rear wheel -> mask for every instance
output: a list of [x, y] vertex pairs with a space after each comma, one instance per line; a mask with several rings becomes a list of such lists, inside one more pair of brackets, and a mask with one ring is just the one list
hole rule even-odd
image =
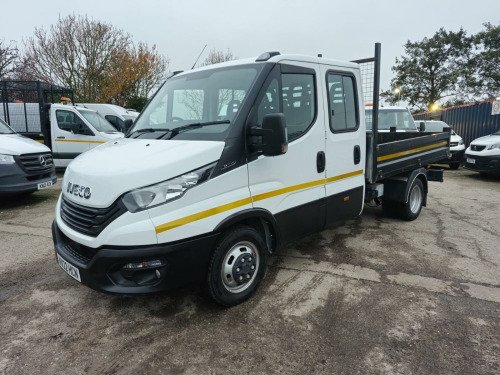
[[420, 179], [416, 178], [412, 185], [410, 189], [408, 200], [407, 202], [400, 205], [399, 214], [399, 218], [410, 221], [415, 220], [419, 215], [421, 211], [423, 205], [425, 194], [422, 181]]
[[268, 255], [264, 240], [259, 232], [253, 228], [246, 226], [238, 226], [225, 234], [218, 242], [212, 255], [208, 273], [208, 287], [211, 298], [216, 302], [224, 306], [234, 306], [248, 299], [257, 289], [264, 276], [266, 268]]

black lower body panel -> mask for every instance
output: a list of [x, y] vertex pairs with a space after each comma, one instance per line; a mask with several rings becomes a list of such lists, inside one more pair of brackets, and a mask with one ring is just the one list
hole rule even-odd
[[58, 181], [54, 167], [45, 171], [28, 173], [23, 170], [20, 166], [15, 163], [7, 165], [0, 165], [0, 195], [8, 195], [33, 192], [38, 190], [38, 184], [41, 183], [52, 182], [53, 185]]
[[363, 192], [363, 186], [359, 186], [359, 187], [352, 189], [327, 197], [326, 216], [326, 225], [329, 226], [334, 225], [353, 218], [359, 215], [361, 212], [364, 199]]
[[[73, 241], [63, 234], [54, 220], [52, 230], [55, 253], [74, 266], [78, 268], [82, 284], [99, 291], [118, 294], [143, 294], [159, 292], [193, 283], [205, 279], [208, 268], [211, 252], [217, 238], [218, 234], [214, 233], [171, 243], [146, 246], [103, 247], [96, 249], [85, 247]], [[140, 263], [157, 260], [161, 261], [161, 265], [147, 269], [137, 270], [124, 269], [125, 265], [132, 263]]]

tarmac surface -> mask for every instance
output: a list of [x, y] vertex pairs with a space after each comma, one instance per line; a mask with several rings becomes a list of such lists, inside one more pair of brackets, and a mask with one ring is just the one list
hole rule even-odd
[[55, 261], [50, 229], [61, 184], [24, 198], [0, 199], [0, 374], [389, 374], [500, 374], [500, 178], [487, 177], [461, 169], [457, 171], [445, 170], [445, 183], [429, 183], [428, 204], [416, 221], [406, 222], [384, 217], [380, 207], [367, 207], [361, 216], [341, 226], [323, 231], [283, 250], [271, 258], [267, 274], [257, 293], [247, 302], [232, 308], [221, 308], [210, 301], [201, 287], [184, 288], [159, 295], [129, 298], [102, 294], [81, 285], [62, 271]]

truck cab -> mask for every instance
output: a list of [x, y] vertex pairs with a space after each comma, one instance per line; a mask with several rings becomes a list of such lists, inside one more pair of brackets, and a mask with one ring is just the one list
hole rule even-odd
[[54, 159], [56, 167], [66, 167], [77, 156], [99, 145], [118, 138], [123, 137], [123, 133], [119, 132], [103, 117], [93, 110], [78, 106], [54, 104], [50, 108], [49, 114], [50, 118], [50, 128], [51, 142]]

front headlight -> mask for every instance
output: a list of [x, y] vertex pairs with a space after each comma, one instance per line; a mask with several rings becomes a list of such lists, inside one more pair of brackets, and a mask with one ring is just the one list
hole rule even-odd
[[490, 150], [497, 149], [497, 148], [500, 149], [500, 143], [495, 144], [491, 145], [486, 149]]
[[189, 189], [207, 180], [217, 163], [213, 163], [169, 180], [142, 188], [136, 189], [125, 194], [122, 199], [127, 209], [132, 213], [157, 206], [179, 198]]
[[11, 155], [0, 154], [0, 164], [11, 164], [15, 163], [14, 157]]
[[458, 143], [458, 145], [464, 145], [464, 142], [461, 138]]

